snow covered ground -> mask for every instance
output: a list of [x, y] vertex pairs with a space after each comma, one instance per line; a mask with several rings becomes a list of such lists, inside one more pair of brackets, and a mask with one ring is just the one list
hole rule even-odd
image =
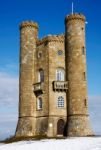
[[101, 137], [89, 137], [85, 138], [73, 138], [62, 140], [64, 139], [60, 140], [49, 140], [33, 141], [28, 141], [18, 142], [11, 144], [0, 144], [0, 150], [101, 150]]

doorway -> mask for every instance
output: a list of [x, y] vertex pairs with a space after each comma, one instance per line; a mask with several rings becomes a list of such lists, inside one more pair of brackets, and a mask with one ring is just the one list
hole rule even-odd
[[59, 119], [61, 120], [58, 120], [57, 125], [57, 135], [64, 136], [65, 124], [65, 123], [63, 119]]

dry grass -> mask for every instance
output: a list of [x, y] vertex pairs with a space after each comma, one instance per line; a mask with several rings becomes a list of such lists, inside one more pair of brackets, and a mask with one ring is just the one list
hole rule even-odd
[[65, 137], [53, 137], [55, 138], [51, 137], [53, 138], [50, 137], [50, 138], [44, 135], [38, 135], [40, 136], [36, 136], [32, 137], [34, 136], [30, 137], [16, 137], [14, 136], [6, 139], [2, 141], [0, 141], [0, 143], [4, 143], [7, 144], [20, 141], [33, 141], [45, 139], [65, 139]]
[[[0, 143], [4, 143], [7, 144], [15, 142], [24, 141], [34, 141], [46, 139], [57, 139], [55, 140], [60, 139], [66, 139], [71, 137], [53, 137], [55, 138], [51, 137], [50, 138], [45, 135], [39, 135], [37, 136], [33, 136], [27, 137], [29, 136], [25, 137], [26, 136], [21, 137], [17, 137], [13, 136], [6, 139], [2, 141], [0, 141]], [[92, 136], [86, 136], [89, 137], [101, 137], [101, 135], [94, 135]]]

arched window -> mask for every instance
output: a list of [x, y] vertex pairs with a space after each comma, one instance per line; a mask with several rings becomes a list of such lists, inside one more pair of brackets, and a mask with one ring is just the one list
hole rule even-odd
[[65, 73], [64, 69], [60, 68], [59, 67], [56, 71], [56, 80], [59, 81], [64, 81], [65, 79]]
[[59, 108], [63, 108], [64, 106], [64, 98], [61, 96], [59, 96], [58, 99], [58, 106]]
[[37, 55], [37, 58], [40, 59], [42, 58], [42, 51], [39, 51]]
[[37, 108], [38, 110], [42, 109], [42, 98], [40, 96], [37, 101]]
[[44, 73], [43, 69], [40, 69], [38, 73], [38, 81], [40, 82], [44, 82]]

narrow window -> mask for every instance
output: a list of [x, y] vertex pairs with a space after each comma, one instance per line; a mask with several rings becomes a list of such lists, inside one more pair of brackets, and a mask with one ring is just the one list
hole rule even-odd
[[39, 51], [37, 55], [37, 58], [40, 59], [42, 58], [42, 51]]
[[59, 96], [58, 99], [58, 106], [59, 108], [63, 108], [64, 106], [64, 98], [61, 96]]
[[82, 47], [82, 54], [85, 55], [85, 47]]
[[56, 80], [59, 81], [64, 81], [65, 79], [65, 74], [64, 69], [60, 69], [62, 68], [56, 70]]
[[83, 72], [83, 80], [86, 80], [86, 74], [87, 73]]
[[84, 99], [84, 104], [86, 108], [87, 105], [87, 101], [88, 100]]
[[42, 109], [42, 98], [40, 96], [37, 101], [37, 108], [38, 110]]
[[38, 81], [40, 82], [44, 82], [44, 73], [43, 69], [40, 69], [38, 75]]

